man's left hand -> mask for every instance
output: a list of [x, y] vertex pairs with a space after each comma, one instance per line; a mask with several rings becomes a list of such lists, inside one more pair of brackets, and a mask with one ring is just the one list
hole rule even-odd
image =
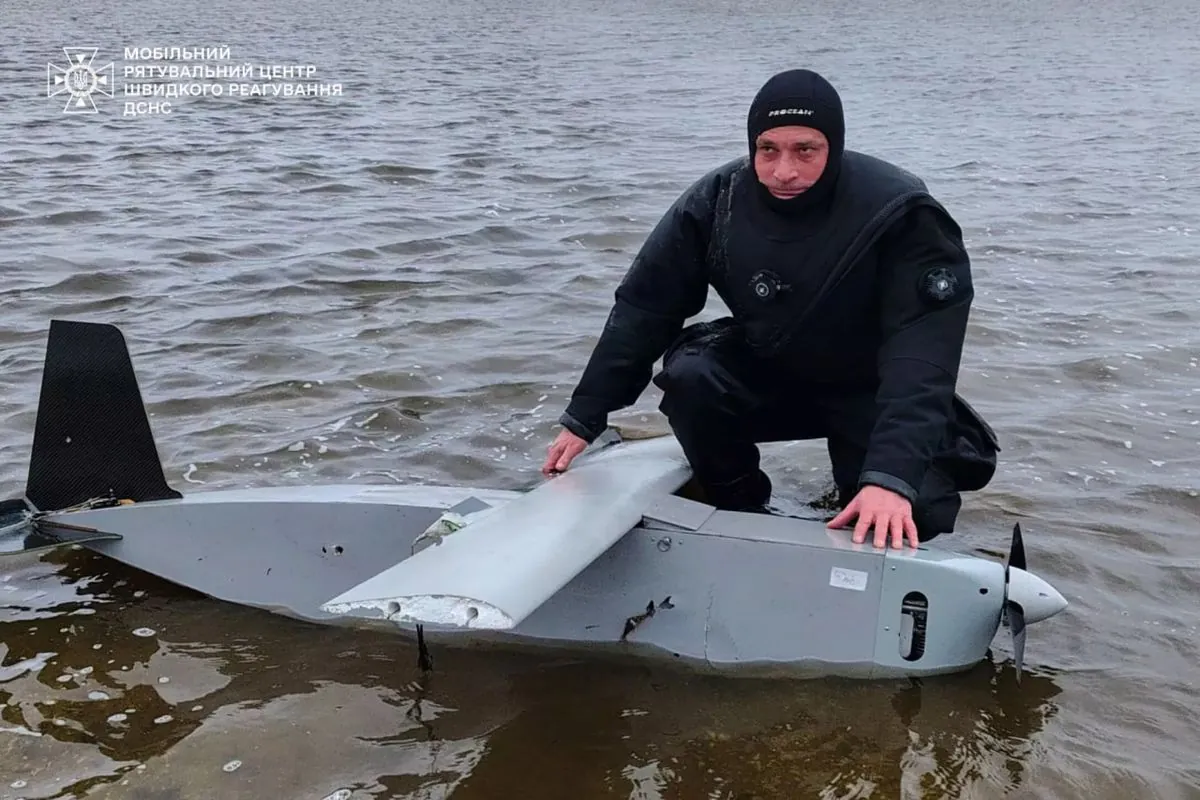
[[911, 503], [901, 495], [881, 487], [869, 485], [863, 487], [851, 502], [826, 525], [830, 528], [842, 528], [852, 519], [857, 517], [853, 538], [853, 543], [862, 544], [873, 524], [875, 529], [874, 546], [881, 549], [885, 546], [890, 531], [892, 547], [903, 548], [905, 536], [915, 549], [919, 544], [916, 526], [912, 516]]

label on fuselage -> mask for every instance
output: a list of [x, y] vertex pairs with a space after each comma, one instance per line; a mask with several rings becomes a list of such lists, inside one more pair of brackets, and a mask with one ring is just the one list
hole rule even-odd
[[834, 566], [831, 571], [829, 584], [834, 587], [859, 591], [866, 591], [868, 580], [868, 573]]

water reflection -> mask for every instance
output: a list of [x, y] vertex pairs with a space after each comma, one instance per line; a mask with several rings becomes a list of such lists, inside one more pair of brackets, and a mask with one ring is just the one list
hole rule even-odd
[[[978, 781], [1015, 789], [1022, 780], [1022, 762], [1033, 739], [1056, 710], [1052, 700], [1060, 691], [1052, 678], [1026, 673], [1018, 687], [1010, 664], [985, 663], [966, 674], [923, 681], [866, 683], [836, 680], [794, 682], [742, 681], [633, 668], [617, 669], [581, 664], [537, 671], [514, 681], [512, 699], [521, 715], [490, 737], [488, 755], [454, 797], [536, 797], [597, 796], [603, 787], [626, 785], [639, 797], [857, 797], [876, 789], [883, 797], [957, 797]], [[536, 779], [527, 771], [536, 764]]]
[[421, 675], [410, 643], [394, 636], [314, 625], [214, 602], [82, 550], [3, 564], [0, 679], [0, 763], [5, 764], [0, 798], [69, 796], [96, 784], [111, 784], [110, 797], [237, 797], [432, 798], [547, 798], [613, 796], [678, 798], [959, 796], [979, 783], [1001, 791], [1019, 787], [1032, 741], [1056, 712], [1054, 677], [1027, 673], [1018, 685], [1009, 662], [983, 664], [965, 674], [921, 681], [858, 682], [846, 680], [776, 681], [722, 678], [665, 667], [493, 650], [438, 650], [433, 674]]

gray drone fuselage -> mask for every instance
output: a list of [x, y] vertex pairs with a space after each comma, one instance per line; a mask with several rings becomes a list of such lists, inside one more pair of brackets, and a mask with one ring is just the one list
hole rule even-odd
[[[645, 512], [644, 519], [511, 630], [499, 631], [425, 624], [426, 639], [445, 644], [509, 643], [559, 647], [614, 648], [639, 655], [683, 660], [702, 668], [758, 674], [875, 676], [938, 674], [966, 669], [984, 658], [1001, 621], [1004, 592], [1004, 564], [929, 547], [881, 550], [851, 543], [849, 530], [831, 532], [820, 521], [724, 511], [669, 493]], [[449, 509], [466, 513], [511, 502], [522, 494], [459, 487], [332, 486], [212, 491], [166, 500], [48, 516], [122, 537], [83, 544], [87, 548], [215, 598], [325, 624], [379, 626], [412, 632], [413, 619], [389, 619], [389, 608], [358, 608], [338, 615], [321, 606], [413, 555], [413, 543]]]
[[1059, 613], [1067, 603], [1048, 583], [1026, 571], [1019, 525], [1007, 564], [946, 551], [932, 544], [915, 549], [881, 549], [852, 543], [850, 530], [829, 531], [821, 520], [721, 511], [680, 495], [692, 472], [675, 437], [625, 442], [611, 430], [576, 459], [570, 470], [525, 492], [456, 487], [349, 485], [217, 490], [184, 495], [167, 484], [124, 335], [111, 324], [52, 320], [24, 498], [0, 503], [0, 554], [76, 544], [214, 598], [325, 624], [375, 626], [416, 633], [418, 641], [583, 648], [676, 660], [707, 669], [764, 674], [813, 674], [873, 677], [934, 674], [965, 670], [985, 657], [1002, 618], [1011, 624], [1019, 673], [1026, 625]]

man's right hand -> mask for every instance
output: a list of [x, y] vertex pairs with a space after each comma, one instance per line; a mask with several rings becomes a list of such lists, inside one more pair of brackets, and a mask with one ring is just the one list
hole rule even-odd
[[548, 455], [541, 472], [548, 477], [558, 473], [565, 472], [574, 458], [588, 446], [587, 441], [568, 430], [562, 430], [548, 448]]

